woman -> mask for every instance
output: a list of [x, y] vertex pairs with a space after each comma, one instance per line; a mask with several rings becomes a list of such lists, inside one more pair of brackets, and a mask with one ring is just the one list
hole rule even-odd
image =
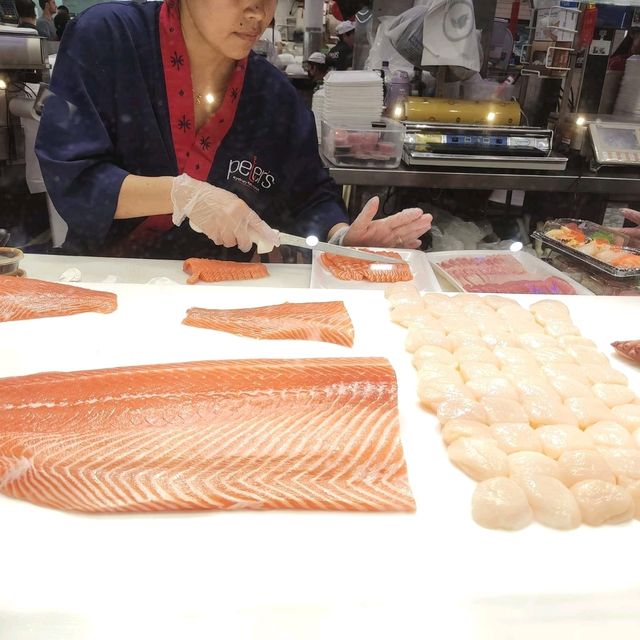
[[417, 247], [432, 218], [418, 209], [409, 209], [385, 219], [373, 221], [379, 203], [371, 200], [350, 227], [338, 189], [319, 159], [314, 119], [283, 75], [265, 60], [250, 51], [273, 17], [276, 0], [169, 0], [164, 3], [109, 3], [93, 6], [66, 27], [36, 143], [36, 150], [51, 200], [70, 228], [65, 249], [78, 252], [147, 257], [211, 256], [216, 252], [211, 244], [248, 251], [255, 242], [265, 252], [279, 243], [273, 227], [301, 235], [312, 235], [351, 245]]

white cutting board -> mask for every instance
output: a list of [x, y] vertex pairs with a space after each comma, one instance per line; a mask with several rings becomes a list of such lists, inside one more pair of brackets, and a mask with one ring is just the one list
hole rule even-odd
[[[416, 638], [440, 636], [450, 638], [569, 638], [600, 638], [605, 632], [616, 640], [634, 637], [640, 609], [640, 523], [560, 532], [533, 525], [517, 533], [487, 531], [474, 524], [469, 511], [474, 484], [447, 461], [434, 418], [416, 404], [414, 373], [403, 347], [404, 330], [390, 323], [382, 291], [254, 289], [226, 287], [160, 287], [136, 285], [94, 286], [119, 293], [119, 311], [109, 316], [88, 315], [0, 324], [0, 375], [213, 358], [387, 356], [398, 374], [402, 437], [417, 509], [416, 514], [357, 514], [302, 512], [246, 512], [119, 516], [69, 515], [0, 496], [0, 640], [225, 638]], [[188, 306], [231, 307], [343, 298], [357, 329], [354, 349], [324, 343], [254, 340], [180, 325]], [[576, 324], [608, 354], [610, 340], [639, 338], [640, 299], [557, 296], [571, 307]], [[626, 373], [640, 392], [639, 370], [614, 357], [616, 366]], [[512, 296], [527, 305], [542, 297]]]

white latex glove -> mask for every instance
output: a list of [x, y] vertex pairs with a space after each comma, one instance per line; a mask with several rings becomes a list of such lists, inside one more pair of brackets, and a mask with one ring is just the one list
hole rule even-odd
[[639, 226], [633, 227], [626, 227], [615, 228], [613, 229], [625, 234], [630, 237], [630, 246], [635, 247], [640, 247], [640, 212], [633, 209], [623, 208], [621, 211], [626, 219], [634, 223]]
[[361, 212], [351, 225], [343, 241], [344, 245], [358, 246], [410, 248], [415, 249], [420, 247], [421, 243], [418, 239], [431, 228], [432, 216], [424, 213], [420, 208], [405, 209], [393, 215], [377, 220], [373, 220], [379, 208], [379, 198], [376, 196], [368, 201]]
[[191, 227], [196, 231], [206, 234], [215, 244], [230, 248], [237, 245], [240, 251], [248, 252], [254, 242], [257, 246], [258, 253], [267, 253], [279, 244], [279, 235], [277, 231], [269, 227], [247, 204], [234, 194], [225, 190], [195, 179], [185, 173], [173, 179], [171, 194], [173, 206], [173, 223], [178, 226], [187, 218]]

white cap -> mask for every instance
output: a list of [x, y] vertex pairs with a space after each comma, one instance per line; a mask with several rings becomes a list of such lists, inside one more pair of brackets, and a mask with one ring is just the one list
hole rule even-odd
[[356, 26], [354, 22], [349, 21], [345, 21], [338, 24], [336, 28], [336, 34], [341, 35], [345, 34], [355, 29]]
[[325, 63], [326, 65], [326, 59], [325, 55], [319, 52], [314, 52], [308, 57], [307, 62], [310, 62], [324, 65]]

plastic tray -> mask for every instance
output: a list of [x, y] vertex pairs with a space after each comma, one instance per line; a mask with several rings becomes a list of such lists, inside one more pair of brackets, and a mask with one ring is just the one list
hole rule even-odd
[[569, 224], [574, 224], [589, 238], [593, 238], [595, 233], [605, 233], [613, 238], [612, 246], [624, 248], [625, 252], [635, 255], [640, 255], [640, 250], [628, 247], [629, 238], [624, 234], [591, 222], [577, 219], [561, 218], [546, 222], [542, 230], [533, 232], [532, 237], [557, 251], [578, 261], [590, 269], [606, 274], [614, 278], [635, 278], [640, 277], [640, 268], [625, 268], [613, 266], [595, 257], [589, 255], [568, 244], [548, 236], [547, 231], [558, 229]]
[[18, 271], [20, 262], [24, 256], [23, 252], [20, 249], [8, 247], [0, 247], [0, 275], [15, 275]]
[[[414, 278], [413, 283], [420, 291], [431, 291], [440, 292], [441, 288], [431, 265], [423, 251], [407, 249], [369, 248], [375, 251], [395, 251], [408, 263]], [[310, 288], [333, 289], [374, 289], [384, 290], [390, 284], [366, 281], [342, 280], [332, 275], [323, 265], [321, 261], [322, 252], [316, 251], [313, 252]]]
[[[493, 256], [508, 255], [514, 258], [519, 262], [532, 278], [543, 278], [554, 277], [562, 279], [573, 287], [578, 295], [593, 295], [593, 292], [557, 269], [534, 256], [524, 252], [499, 251], [491, 250], [467, 250], [465, 251], [452, 251], [434, 252], [426, 254], [435, 271], [450, 283], [458, 291], [467, 291], [462, 283], [441, 267], [439, 263], [455, 258], [479, 258]], [[524, 291], [520, 293], [528, 293]]]

